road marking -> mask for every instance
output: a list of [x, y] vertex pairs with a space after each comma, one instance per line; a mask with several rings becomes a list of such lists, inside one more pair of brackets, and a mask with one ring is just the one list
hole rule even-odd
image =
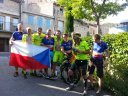
[[[66, 91], [65, 88], [54, 86], [43, 84], [38, 84], [38, 85], [49, 88], [55, 89], [63, 91]], [[74, 91], [68, 91], [66, 92], [74, 93], [82, 95], [82, 93]]]

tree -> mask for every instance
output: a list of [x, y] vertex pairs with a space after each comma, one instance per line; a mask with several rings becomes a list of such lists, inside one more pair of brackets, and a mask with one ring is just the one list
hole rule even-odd
[[57, 0], [57, 3], [61, 6], [63, 6], [64, 10], [65, 21], [64, 24], [64, 32], [69, 34], [70, 35], [72, 34], [70, 33], [74, 31], [74, 18], [72, 14], [72, 4], [71, 6], [72, 2], [71, 0]]
[[[102, 34], [100, 27], [100, 19], [105, 19], [107, 16], [112, 15], [117, 15], [119, 11], [122, 11], [125, 7], [126, 6], [122, 6], [117, 3], [117, 1], [113, 2], [112, 1], [114, 0], [72, 0], [72, 9], [73, 7], [72, 12], [73, 16], [77, 19], [86, 19], [90, 21], [96, 21], [98, 29], [98, 34]], [[96, 2], [96, 1], [100, 1], [101, 2]]]
[[69, 7], [68, 11], [71, 12], [66, 15], [65, 16], [64, 30], [64, 32], [69, 34], [70, 35], [72, 34], [70, 33], [74, 31], [74, 18], [71, 13], [72, 8], [70, 9]]

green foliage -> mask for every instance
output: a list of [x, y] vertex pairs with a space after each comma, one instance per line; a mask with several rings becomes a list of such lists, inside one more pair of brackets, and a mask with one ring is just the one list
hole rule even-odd
[[110, 62], [107, 72], [108, 73], [106, 79], [109, 77], [110, 78], [109, 83], [106, 84], [109, 86], [114, 92], [115, 90], [115, 94], [118, 96], [127, 96], [128, 94], [128, 90], [127, 92], [128, 86], [128, 45], [127, 47], [128, 43], [128, 33], [122, 33], [117, 35], [112, 34], [114, 35], [108, 35], [104, 37], [104, 41], [105, 39], [108, 44], [109, 44], [110, 48], [109, 46], [110, 54], [111, 54], [110, 57]]
[[64, 16], [67, 17], [71, 14], [72, 2], [72, 0], [57, 0], [57, 2], [59, 5], [64, 7]]
[[[98, 30], [99, 34], [102, 34], [100, 27], [100, 19], [105, 19], [107, 16], [112, 15], [117, 15], [117, 13], [123, 10], [124, 10], [124, 9], [127, 5], [126, 3], [126, 6], [122, 6], [117, 3], [116, 1], [114, 2], [111, 0], [101, 0], [102, 3], [97, 2], [97, 0], [57, 0], [58, 1], [56, 2], [62, 6], [64, 6], [64, 9], [65, 17], [67, 17], [71, 15], [72, 16], [76, 19], [87, 19], [89, 21], [96, 21], [96, 22], [98, 26]], [[71, 10], [68, 9], [72, 8], [71, 9]]]
[[69, 34], [70, 35], [72, 34], [70, 33], [74, 31], [74, 17], [71, 12], [72, 10], [72, 0], [57, 0], [57, 3], [60, 5], [64, 7], [64, 14], [65, 18], [64, 27], [64, 32]]
[[87, 36], [81, 39], [84, 40], [89, 44], [90, 47], [92, 44], [92, 36]]
[[[125, 7], [122, 6], [115, 2], [110, 1], [112, 0], [102, 0], [102, 2], [102, 3], [96, 2], [95, 0], [72, 0], [72, 2], [73, 2], [71, 6], [72, 6], [73, 10], [72, 9], [72, 13], [76, 20], [77, 19], [83, 19], [83, 18], [88, 20], [92, 20], [96, 21], [98, 19], [96, 18], [104, 19], [109, 15], [117, 15], [118, 12], [123, 10]], [[105, 3], [103, 3], [103, 2], [105, 1]]]
[[64, 32], [69, 34], [70, 35], [72, 34], [70, 33], [74, 31], [74, 25], [73, 27], [74, 23], [74, 18], [71, 14], [67, 16], [64, 23]]
[[[114, 93], [117, 96], [128, 96], [128, 90], [127, 92], [128, 86], [128, 32], [124, 32], [126, 33], [114, 34], [109, 35], [109, 34], [102, 36], [102, 40], [106, 42], [107, 43], [109, 47], [110, 55], [109, 64], [105, 71], [105, 78], [104, 82], [105, 88], [111, 89]], [[90, 44], [91, 41], [92, 39], [89, 37], [85, 37], [86, 41], [89, 42], [90, 45], [91, 43]]]

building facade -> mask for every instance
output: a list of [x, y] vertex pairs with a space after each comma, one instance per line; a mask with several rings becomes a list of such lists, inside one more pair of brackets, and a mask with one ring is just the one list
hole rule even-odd
[[23, 23], [23, 28], [25, 31], [25, 28], [29, 26], [30, 27], [32, 28], [33, 32], [37, 32], [36, 31], [38, 27], [42, 27], [44, 34], [48, 28], [49, 29], [53, 30], [53, 32], [58, 29], [62, 31], [63, 33], [64, 19], [62, 13], [63, 15], [63, 9], [55, 4], [56, 3], [45, 0], [0, 0], [0, 52], [8, 52], [9, 50], [9, 40], [12, 34], [16, 29], [17, 25], [19, 22]]
[[[61, 30], [59, 31], [64, 32], [64, 23], [63, 8], [58, 5], [53, 1], [55, 0], [0, 0], [0, 52], [8, 52], [9, 50], [9, 40], [12, 34], [16, 29], [17, 25], [19, 22], [23, 23], [23, 28], [25, 32], [26, 27], [31, 27], [34, 34], [36, 31], [38, 27], [42, 27], [44, 34], [48, 28], [49, 29], [53, 30], [53, 34], [54, 34], [56, 30]], [[79, 22], [75, 21], [74, 26], [74, 31], [79, 33], [83, 36], [87, 35], [88, 30], [88, 26], [86, 24], [82, 24]]]
[[13, 31], [15, 31], [19, 18], [19, 5], [17, 3], [10, 0], [0, 0], [0, 52], [5, 52], [9, 51], [9, 40]]
[[81, 37], [83, 37], [87, 35], [89, 31], [89, 25], [87, 23], [76, 20], [74, 22], [74, 32], [82, 34], [81, 35]]
[[59, 29], [59, 31], [60, 29], [62, 33], [63, 31], [64, 22], [63, 13], [63, 9], [57, 5], [53, 2], [49, 2], [46, 0], [25, 0], [24, 4], [23, 2], [22, 5], [22, 14], [21, 18], [22, 16], [21, 21], [23, 22], [24, 28], [28, 26], [32, 28], [33, 32], [35, 32], [36, 31], [38, 27], [42, 27], [44, 34], [48, 28], [49, 29], [53, 30], [53, 34], [54, 32], [54, 31]]

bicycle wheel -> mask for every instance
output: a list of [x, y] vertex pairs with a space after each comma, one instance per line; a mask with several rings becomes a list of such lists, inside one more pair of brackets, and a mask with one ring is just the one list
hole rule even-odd
[[79, 82], [81, 75], [81, 73], [79, 69], [75, 69], [73, 74], [73, 78], [71, 79], [73, 79], [73, 83], [76, 84]]
[[68, 76], [68, 71], [70, 67], [70, 64], [65, 62], [61, 65], [60, 69], [61, 75], [61, 77], [64, 82], [64, 83], [69, 84], [73, 83], [76, 84], [79, 82], [81, 74], [80, 76], [80, 70], [76, 69], [74, 70], [73, 75], [72, 77]]
[[69, 68], [69, 62], [68, 64], [65, 60], [60, 67], [60, 69], [61, 79], [62, 79], [64, 83], [69, 84], [68, 72]]

